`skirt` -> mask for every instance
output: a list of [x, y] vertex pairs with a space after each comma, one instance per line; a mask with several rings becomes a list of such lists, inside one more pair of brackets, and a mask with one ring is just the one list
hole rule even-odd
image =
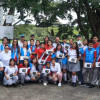
[[76, 62], [78, 63], [73, 63], [68, 61], [67, 66], [67, 70], [71, 72], [76, 72], [80, 71], [80, 61]]

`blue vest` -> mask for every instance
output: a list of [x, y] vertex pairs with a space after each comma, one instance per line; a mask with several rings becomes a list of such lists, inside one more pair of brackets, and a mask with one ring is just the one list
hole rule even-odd
[[[66, 56], [63, 60], [62, 58], [62, 63], [65, 64], [67, 64], [67, 58]], [[57, 54], [57, 52], [55, 52], [51, 57], [51, 58], [55, 58]], [[55, 60], [58, 61], [58, 58]], [[61, 51], [60, 53], [62, 53]]]
[[97, 56], [96, 60], [97, 62], [100, 54], [100, 47], [97, 47], [96, 50]]
[[88, 47], [85, 51], [86, 53], [85, 62], [92, 63], [94, 62], [94, 55], [95, 49], [93, 48], [89, 50], [89, 49]]
[[[20, 55], [23, 56], [24, 56], [24, 51], [22, 47], [20, 50]], [[29, 58], [30, 54], [27, 50], [27, 55], [25, 56], [28, 56]]]
[[[32, 46], [32, 52], [34, 52], [36, 46]], [[31, 45], [28, 45], [28, 49], [31, 48]]]
[[15, 59], [15, 53], [16, 51], [17, 62], [18, 60], [18, 49], [16, 47], [15, 51], [13, 47], [13, 51], [11, 46], [11, 58], [14, 59]]
[[83, 48], [79, 48], [79, 49], [80, 52], [83, 56], [84, 52]]

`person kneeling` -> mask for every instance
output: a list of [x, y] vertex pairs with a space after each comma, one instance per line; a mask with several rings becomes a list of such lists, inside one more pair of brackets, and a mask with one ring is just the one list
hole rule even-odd
[[60, 88], [62, 80], [62, 75], [61, 68], [59, 63], [56, 63], [56, 62], [55, 58], [52, 58], [51, 63], [50, 70], [51, 68], [52, 76], [54, 83], [58, 81], [59, 81], [58, 87], [59, 86]]
[[50, 81], [52, 81], [52, 79], [50, 67], [50, 62], [46, 62], [45, 66], [46, 65], [45, 67], [44, 65], [42, 72], [43, 84], [45, 86], [47, 86], [47, 83]]
[[30, 70], [31, 81], [38, 81], [38, 80], [40, 77], [40, 73], [38, 67], [38, 65], [37, 58], [33, 58], [32, 63], [29, 65], [31, 65]]
[[6, 66], [4, 72], [4, 76], [3, 85], [7, 86], [8, 85], [12, 86], [10, 85], [16, 85], [18, 81], [18, 75], [17, 77], [18, 70], [17, 66], [15, 64], [15, 60], [14, 59], [10, 59], [9, 66]]

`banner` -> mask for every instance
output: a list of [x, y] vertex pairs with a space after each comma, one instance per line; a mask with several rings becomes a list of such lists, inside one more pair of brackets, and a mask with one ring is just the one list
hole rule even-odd
[[0, 26], [0, 39], [4, 39], [2, 38], [7, 37], [9, 39], [13, 39], [14, 27], [12, 26]]

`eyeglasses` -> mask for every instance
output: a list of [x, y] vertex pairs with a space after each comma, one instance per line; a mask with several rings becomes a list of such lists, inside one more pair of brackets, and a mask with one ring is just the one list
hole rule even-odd
[[6, 48], [4, 49], [8, 49], [10, 48]]

